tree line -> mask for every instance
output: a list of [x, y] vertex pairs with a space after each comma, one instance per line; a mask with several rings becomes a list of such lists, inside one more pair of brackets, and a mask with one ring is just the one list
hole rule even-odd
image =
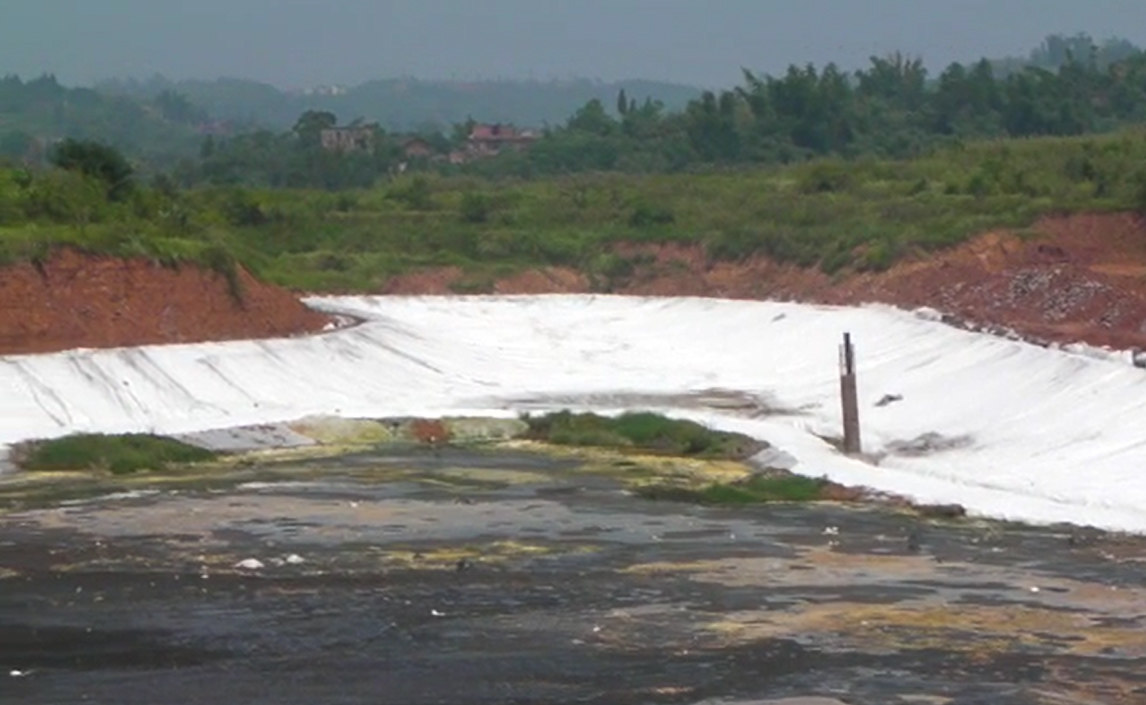
[[[873, 58], [865, 69], [847, 73], [834, 64], [791, 66], [782, 76], [761, 75], [745, 69], [741, 84], [725, 91], [707, 91], [675, 112], [652, 98], [637, 99], [620, 90], [613, 105], [591, 98], [562, 124], [546, 127], [532, 148], [458, 166], [436, 161], [423, 167], [488, 176], [526, 177], [591, 171], [672, 172], [714, 166], [792, 163], [825, 156], [907, 158], [965, 140], [1076, 135], [1105, 132], [1146, 120], [1146, 54], [1126, 42], [1114, 40], [1098, 46], [1086, 35], [1050, 37], [1020, 68], [1014, 59], [953, 64], [932, 77], [921, 59], [900, 54]], [[393, 172], [402, 161], [401, 136], [378, 129], [371, 153], [329, 153], [305, 136], [316, 115], [333, 125], [333, 114], [311, 111], [288, 132], [260, 131], [225, 140], [209, 140], [196, 165], [185, 165], [182, 182], [340, 188], [366, 186]], [[424, 131], [421, 136], [442, 155], [464, 143], [468, 125], [458, 124], [449, 132]]]
[[529, 152], [483, 168], [522, 175], [592, 170], [673, 171], [706, 164], [725, 165], [789, 163], [822, 156], [907, 158], [946, 144], [967, 140], [1079, 135], [1109, 131], [1146, 120], [1146, 54], [1118, 43], [1105, 53], [1083, 36], [1070, 42], [1052, 38], [1038, 56], [1057, 68], [1029, 65], [1019, 70], [1007, 70], [986, 59], [970, 64], [953, 63], [933, 78], [920, 59], [899, 55], [872, 58], [868, 68], [849, 73], [832, 64], [824, 66], [792, 66], [781, 77], [744, 72], [742, 84], [728, 91], [707, 91], [681, 111], [669, 112], [651, 99], [638, 103], [621, 93], [612, 112], [600, 101], [589, 101], [563, 125], [546, 132], [545, 139]]

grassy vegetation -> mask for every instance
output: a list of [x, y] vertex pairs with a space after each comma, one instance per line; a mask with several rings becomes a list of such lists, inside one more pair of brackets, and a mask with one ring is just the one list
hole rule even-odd
[[118, 475], [148, 470], [162, 470], [174, 464], [210, 461], [217, 456], [213, 452], [168, 438], [143, 434], [110, 435], [92, 434], [78, 434], [51, 440], [33, 442], [20, 448], [16, 454], [17, 462], [23, 469], [39, 471], [82, 470], [106, 470]]
[[529, 267], [563, 264], [585, 272], [605, 290], [641, 264], [614, 251], [619, 242], [680, 243], [702, 245], [710, 260], [737, 260], [758, 254], [834, 272], [845, 268], [882, 269], [908, 253], [952, 246], [979, 232], [1000, 227], [1024, 229], [1046, 214], [1146, 209], [1146, 137], [1136, 131], [1112, 135], [985, 142], [951, 147], [914, 160], [823, 160], [788, 166], [656, 175], [584, 174], [525, 181], [425, 176], [405, 176], [373, 189], [335, 193], [313, 191], [213, 189], [178, 192], [141, 188], [129, 203], [106, 204], [68, 198], [80, 186], [49, 175], [0, 174], [0, 260], [36, 259], [58, 243], [119, 255], [141, 255], [169, 265], [190, 260], [228, 271], [236, 260], [272, 282], [310, 291], [372, 291], [397, 274], [431, 266], [456, 265], [466, 273], [457, 288], [470, 294], [489, 290], [498, 276]]
[[537, 417], [525, 417], [529, 428], [528, 437], [560, 445], [630, 448], [657, 453], [685, 456], [740, 459], [747, 457], [759, 449], [759, 443], [743, 435], [714, 431], [691, 421], [675, 420], [653, 413], [629, 413], [614, 418], [588, 413], [579, 414], [564, 411]]
[[648, 499], [688, 502], [713, 505], [739, 505], [772, 502], [807, 502], [820, 500], [828, 483], [824, 480], [792, 475], [754, 476], [738, 483], [717, 483], [698, 489], [667, 485], [651, 485], [638, 488], [637, 494]]

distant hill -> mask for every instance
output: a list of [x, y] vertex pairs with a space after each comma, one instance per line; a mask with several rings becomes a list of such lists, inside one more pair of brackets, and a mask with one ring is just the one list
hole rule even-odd
[[207, 120], [207, 114], [175, 93], [160, 91], [145, 100], [108, 94], [88, 88], [71, 88], [60, 85], [52, 75], [25, 81], [15, 76], [0, 77], [0, 158], [43, 160], [48, 146], [65, 137], [96, 140], [108, 143], [135, 157], [146, 156], [151, 164], [167, 164], [194, 152], [201, 140], [199, 129]]
[[1027, 68], [1035, 68], [1055, 71], [1073, 60], [1086, 64], [1093, 63], [1103, 71], [1113, 63], [1123, 61], [1140, 53], [1142, 49], [1126, 39], [1115, 37], [1097, 43], [1087, 32], [1069, 36], [1057, 34], [1048, 36], [1039, 46], [1031, 50], [1026, 56], [1006, 57], [989, 61], [995, 74], [1000, 78]]
[[324, 87], [306, 92], [287, 92], [257, 81], [223, 78], [211, 81], [197, 80], [171, 81], [159, 76], [144, 80], [111, 80], [97, 84], [97, 89], [108, 95], [123, 95], [148, 100], [167, 91], [179, 93], [217, 119], [281, 129], [288, 127], [307, 109], [331, 111], [346, 121], [362, 118], [391, 130], [412, 130], [430, 127], [443, 128], [470, 118], [485, 122], [505, 122], [528, 126], [562, 123], [587, 101], [596, 98], [612, 106], [620, 90], [640, 102], [647, 98], [661, 101], [667, 109], [678, 110], [700, 95], [701, 89], [679, 84], [638, 80], [603, 82], [584, 79], [561, 81], [477, 81], [473, 82], [396, 79], [375, 80], [350, 88]]

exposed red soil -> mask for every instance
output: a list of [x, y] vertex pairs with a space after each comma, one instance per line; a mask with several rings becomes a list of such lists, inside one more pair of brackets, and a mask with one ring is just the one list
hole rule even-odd
[[[836, 304], [881, 302], [909, 308], [928, 306], [971, 323], [1004, 326], [1033, 339], [1146, 349], [1146, 222], [1131, 213], [1047, 218], [1034, 225], [1034, 236], [1022, 237], [1006, 231], [987, 233], [946, 252], [910, 256], [885, 272], [830, 275], [756, 257], [737, 262], [712, 262], [700, 246], [630, 244], [617, 247], [617, 252], [640, 262], [630, 276], [610, 283], [607, 290], [621, 294], [668, 296], [686, 295], [752, 299], [770, 298]], [[223, 275], [190, 266], [167, 268], [143, 259], [100, 258], [64, 250], [38, 267], [27, 263], [0, 269], [0, 354], [43, 352], [79, 347], [103, 347], [294, 335], [319, 330], [330, 319], [303, 306], [294, 295], [239, 271], [243, 299], [235, 300]], [[583, 274], [569, 268], [548, 268], [520, 272], [490, 284], [491, 294], [585, 293], [603, 289]], [[381, 294], [451, 294], [466, 283], [463, 270], [449, 266], [391, 278]]]
[[141, 259], [94, 257], [66, 249], [56, 253], [39, 267], [29, 263], [0, 268], [0, 354], [47, 352], [80, 347], [106, 347], [293, 335], [320, 330], [330, 319], [307, 308], [289, 291], [260, 282], [242, 269], [238, 273], [242, 296], [237, 300], [223, 275], [192, 266], [166, 267]]
[[441, 445], [449, 442], [451, 435], [449, 430], [442, 421], [435, 419], [417, 419], [412, 422], [411, 431], [414, 438], [420, 443], [431, 445]]
[[[761, 256], [737, 262], [710, 262], [701, 246], [627, 244], [616, 249], [619, 255], [645, 257], [632, 276], [609, 287], [612, 293], [659, 296], [688, 295], [751, 299], [769, 298], [835, 304], [879, 302], [910, 308], [927, 306], [975, 324], [1004, 326], [1029, 337], [1052, 342], [1084, 342], [1123, 349], [1146, 348], [1146, 222], [1133, 214], [1096, 214], [1041, 219], [1032, 229], [1033, 236], [1023, 237], [1004, 231], [987, 233], [949, 251], [915, 255], [880, 273], [844, 273], [834, 277], [819, 271], [780, 264]], [[494, 284], [495, 293], [576, 293], [592, 291], [591, 280], [572, 270], [554, 268], [522, 273]], [[449, 294], [461, 270], [437, 269], [395, 278], [387, 285], [386, 294]]]

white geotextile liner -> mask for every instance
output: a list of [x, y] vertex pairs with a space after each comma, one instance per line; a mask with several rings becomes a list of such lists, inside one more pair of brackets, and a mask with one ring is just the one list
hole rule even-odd
[[[310, 299], [311, 306], [366, 319], [362, 325], [310, 337], [0, 357], [0, 444], [79, 431], [179, 433], [328, 414], [355, 417], [515, 414], [521, 409], [588, 399], [584, 406], [615, 412], [661, 397], [657, 410], [761, 437], [797, 459], [794, 471], [908, 495], [924, 502], [959, 502], [978, 514], [1039, 522], [1061, 521], [1146, 532], [1146, 372], [1110, 358], [1065, 352], [968, 332], [887, 307], [836, 308], [784, 303], [681, 298], [543, 296], [539, 297], [346, 297]], [[857, 344], [864, 451], [880, 458], [878, 464], [842, 457], [819, 436], [839, 436], [838, 344], [846, 330]], [[740, 410], [671, 403], [685, 393], [716, 389], [743, 392], [776, 412], [753, 417]], [[910, 452], [911, 442], [927, 435], [939, 449]], [[884, 395], [900, 395], [902, 400], [876, 407]]]

